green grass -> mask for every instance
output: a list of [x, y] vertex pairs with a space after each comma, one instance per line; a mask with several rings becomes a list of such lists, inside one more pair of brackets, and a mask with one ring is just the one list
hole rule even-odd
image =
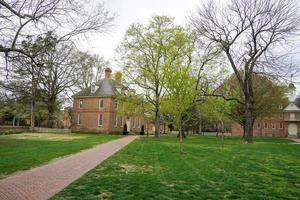
[[7, 175], [17, 171], [24, 170], [46, 163], [52, 159], [74, 153], [79, 151], [85, 149], [89, 148], [97, 144], [106, 142], [121, 137], [116, 135], [76, 134], [60, 134], [29, 133], [25, 134], [4, 135], [0, 136], [0, 178], [3, 178]]
[[255, 138], [255, 143], [250, 145], [242, 144], [242, 140], [238, 138], [225, 138], [225, 148], [220, 148], [220, 140], [215, 137], [201, 136], [190, 136], [184, 142], [185, 155], [181, 156], [178, 153], [179, 144], [175, 136], [167, 136], [157, 140], [150, 138], [142, 138], [134, 142], [118, 153], [110, 158], [56, 195], [53, 199], [159, 199], [265, 199], [299, 199], [300, 195], [300, 145], [292, 144], [287, 139], [265, 138]]

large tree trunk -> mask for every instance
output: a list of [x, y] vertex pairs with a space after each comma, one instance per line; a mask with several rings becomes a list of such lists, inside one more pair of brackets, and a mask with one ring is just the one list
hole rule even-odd
[[253, 135], [253, 100], [252, 102], [251, 97], [245, 97], [245, 129], [244, 128], [245, 132], [244, 139], [245, 143], [252, 143]]
[[55, 105], [56, 101], [52, 99], [49, 99], [48, 104], [48, 115], [47, 124], [48, 128], [53, 128], [54, 124], [54, 119]]

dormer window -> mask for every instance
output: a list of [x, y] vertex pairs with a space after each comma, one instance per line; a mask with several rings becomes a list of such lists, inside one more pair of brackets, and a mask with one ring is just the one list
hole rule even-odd
[[96, 88], [94, 82], [91, 86], [91, 93], [95, 93], [96, 89], [95, 91]]
[[80, 99], [79, 102], [79, 108], [82, 108], [83, 106], [83, 99]]

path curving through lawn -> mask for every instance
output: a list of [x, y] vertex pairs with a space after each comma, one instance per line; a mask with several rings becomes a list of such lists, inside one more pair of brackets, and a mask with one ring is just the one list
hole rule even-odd
[[107, 143], [98, 145], [92, 148], [58, 160], [43, 166], [34, 168], [15, 175], [10, 176], [0, 181], [0, 200], [38, 200], [47, 199], [63, 189], [71, 183], [98, 165], [103, 161], [130, 143], [134, 140], [138, 138], [138, 136], [128, 136]]

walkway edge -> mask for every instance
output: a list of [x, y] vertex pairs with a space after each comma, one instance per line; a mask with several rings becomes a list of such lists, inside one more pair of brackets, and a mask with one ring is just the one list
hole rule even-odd
[[89, 171], [120, 150], [139, 137], [140, 136], [127, 136], [102, 144], [100, 144], [91, 148], [51, 162], [45, 165], [33, 168], [17, 174], [8, 177], [4, 179], [0, 180], [0, 200], [41, 200], [50, 198]]

